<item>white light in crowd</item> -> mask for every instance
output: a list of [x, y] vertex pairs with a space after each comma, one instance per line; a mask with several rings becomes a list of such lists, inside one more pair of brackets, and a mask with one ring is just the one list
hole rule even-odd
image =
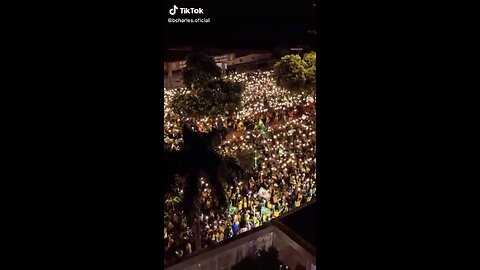
[[[273, 129], [270, 121], [263, 121], [267, 128], [268, 132], [274, 132], [272, 138], [276, 141], [272, 144], [272, 139], [265, 137], [256, 130], [249, 130], [243, 133], [248, 135], [243, 136], [241, 132], [232, 135], [233, 141], [225, 140], [217, 152], [231, 155], [235, 155], [239, 150], [252, 149], [257, 148], [259, 142], [255, 138], [260, 138], [265, 147], [265, 151], [258, 151], [258, 159], [262, 165], [258, 176], [254, 176], [253, 179], [267, 181], [274, 187], [278, 187], [277, 180], [285, 190], [279, 190], [285, 204], [285, 192], [291, 195], [295, 188], [295, 185], [285, 184], [286, 179], [289, 183], [291, 175], [298, 185], [299, 181], [312, 182], [310, 189], [314, 187], [314, 181], [309, 181], [316, 178], [315, 169], [308, 167], [315, 163], [317, 159], [312, 160], [314, 152], [315, 138], [311, 138], [315, 133], [315, 119], [307, 115], [303, 115], [297, 119], [289, 119]], [[267, 111], [262, 98], [267, 97], [271, 107], [281, 110], [297, 107], [299, 104], [314, 103], [315, 99], [309, 96], [296, 95], [292, 97], [290, 93], [283, 89], [276, 86], [272, 78], [268, 77], [272, 72], [257, 73], [255, 79], [247, 81], [246, 74], [235, 74], [230, 77], [235, 80], [246, 81], [247, 85], [243, 97], [243, 108], [233, 118], [241, 119], [246, 116], [254, 116]], [[183, 93], [188, 92], [184, 87], [173, 91], [164, 89], [165, 111], [170, 113], [164, 115], [166, 144], [171, 144], [172, 148], [180, 149], [183, 140], [175, 136], [181, 135], [181, 125], [183, 120], [179, 117], [175, 117], [169, 107], [176, 91]], [[214, 120], [225, 122], [225, 117], [194, 119], [182, 117], [197, 122], [203, 131], [208, 131], [215, 125]], [[287, 166], [294, 171], [301, 172], [300, 168], [296, 168], [297, 164], [301, 164], [311, 170], [307, 178], [304, 172], [300, 178], [286, 173], [288, 170]], [[274, 178], [265, 179], [264, 169], [269, 167], [272, 172], [278, 171], [271, 176], [280, 178]], [[230, 185], [231, 195], [241, 198], [239, 186], [243, 182], [239, 182], [236, 191]], [[281, 158], [276, 155], [281, 148], [284, 153]], [[297, 132], [292, 134], [286, 132], [292, 128]], [[311, 192], [307, 186], [303, 185], [305, 192]], [[287, 102], [284, 98], [287, 94], [291, 96]], [[270, 153], [271, 158], [266, 158], [264, 153]], [[279, 170], [285, 173], [285, 179], [283, 175], [278, 173]], [[253, 194], [250, 189], [247, 194]], [[218, 219], [220, 225], [223, 219]], [[254, 200], [253, 207], [258, 201]], [[300, 153], [297, 158], [295, 153]], [[297, 191], [302, 191], [299, 186]], [[294, 141], [288, 140], [294, 137]], [[206, 225], [207, 230], [211, 227]], [[238, 142], [236, 137], [240, 137]], [[295, 108], [295, 112], [299, 111]]]

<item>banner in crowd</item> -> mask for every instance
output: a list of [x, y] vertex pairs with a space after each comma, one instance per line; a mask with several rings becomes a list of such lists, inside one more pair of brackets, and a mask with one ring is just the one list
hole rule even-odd
[[267, 190], [262, 187], [259, 190], [258, 195], [266, 199], [269, 199], [270, 198], [270, 194]]

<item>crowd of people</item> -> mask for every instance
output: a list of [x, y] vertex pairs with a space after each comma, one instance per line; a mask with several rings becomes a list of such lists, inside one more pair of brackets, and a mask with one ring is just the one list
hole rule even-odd
[[[316, 192], [316, 125], [315, 98], [307, 94], [294, 94], [276, 86], [270, 71], [251, 74], [232, 74], [231, 79], [246, 82], [242, 108], [233, 117], [224, 117], [191, 119], [174, 114], [169, 108], [169, 103], [176, 91], [188, 91], [184, 89], [165, 90], [165, 129], [164, 134], [165, 144], [173, 148], [181, 146], [181, 124], [186, 121], [194, 121], [201, 131], [207, 131], [216, 127], [225, 127], [228, 131], [227, 138], [217, 150], [224, 155], [236, 156], [245, 151], [253, 153], [254, 173], [249, 179], [237, 179], [237, 186], [226, 186], [229, 207], [226, 212], [220, 212], [213, 209], [214, 202], [207, 182], [201, 179], [202, 194], [200, 199], [201, 243], [203, 248], [254, 228], [314, 199]], [[194, 237], [192, 229], [187, 224], [184, 216], [174, 210], [182, 196], [183, 191], [180, 186], [171, 194], [165, 196], [164, 216], [165, 263], [170, 263], [183, 256], [192, 252], [194, 248]]]

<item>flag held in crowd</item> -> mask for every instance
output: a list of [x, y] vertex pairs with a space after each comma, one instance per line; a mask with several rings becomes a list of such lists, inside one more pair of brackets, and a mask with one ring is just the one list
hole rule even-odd
[[270, 215], [270, 209], [266, 207], [262, 206], [261, 210], [261, 214], [264, 215], [268, 215], [266, 216]]
[[236, 211], [236, 207], [232, 206], [234, 205], [229, 205], [228, 212], [229, 215], [233, 215]]

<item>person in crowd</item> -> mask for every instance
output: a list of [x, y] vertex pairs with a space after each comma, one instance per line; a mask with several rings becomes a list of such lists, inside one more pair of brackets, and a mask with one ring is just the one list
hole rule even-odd
[[[222, 136], [223, 142], [218, 151], [225, 155], [233, 156], [242, 151], [255, 151], [255, 172], [247, 179], [236, 179], [241, 185], [226, 188], [228, 210], [224, 213], [215, 212], [212, 208], [214, 203], [210, 188], [202, 184], [201, 200], [200, 198], [201, 220], [201, 239], [203, 248], [260, 226], [264, 223], [278, 217], [296, 207], [309, 202], [315, 197], [316, 189], [315, 181], [316, 167], [316, 124], [315, 99], [308, 95], [294, 94], [278, 87], [271, 77], [271, 72], [253, 74], [247, 82], [241, 113], [246, 117], [219, 117], [199, 120], [189, 119], [169, 111], [164, 116], [164, 140], [167, 148], [178, 149], [183, 142], [181, 132], [182, 123], [189, 121], [200, 127], [204, 132], [216, 128]], [[169, 203], [164, 205], [165, 217], [164, 230], [165, 262], [169, 263], [191, 253], [194, 236], [191, 229], [186, 224], [186, 220], [178, 211], [178, 205]], [[173, 94], [166, 91], [165, 102], [167, 108]], [[237, 80], [247, 80], [246, 76], [236, 74], [231, 77]], [[261, 188], [267, 190], [268, 195], [265, 199], [259, 193]], [[181, 185], [176, 189], [174, 196], [181, 197]]]

